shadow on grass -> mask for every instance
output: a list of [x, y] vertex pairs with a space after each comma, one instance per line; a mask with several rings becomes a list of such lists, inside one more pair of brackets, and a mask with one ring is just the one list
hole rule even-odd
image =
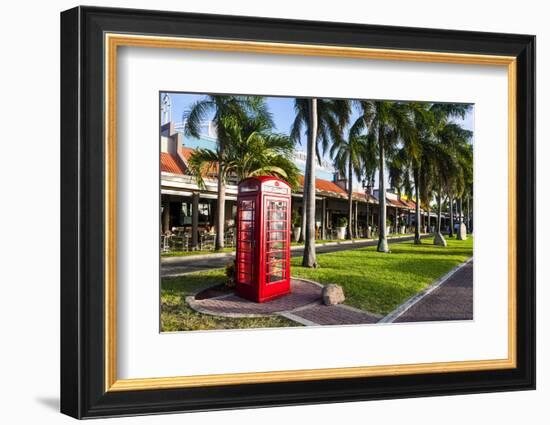
[[210, 272], [198, 273], [190, 273], [178, 277], [162, 278], [161, 287], [162, 292], [169, 294], [174, 293], [189, 295], [192, 293], [208, 287], [223, 283], [225, 279], [223, 270], [215, 270]]

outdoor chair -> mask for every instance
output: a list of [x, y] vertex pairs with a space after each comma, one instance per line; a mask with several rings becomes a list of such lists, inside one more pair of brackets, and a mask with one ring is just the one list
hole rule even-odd
[[230, 247], [235, 247], [236, 242], [235, 239], [235, 232], [232, 230], [230, 230], [225, 233], [225, 246]]
[[160, 238], [160, 242], [161, 252], [166, 252], [170, 251], [170, 247], [169, 242], [170, 236], [162, 234], [161, 234]]
[[205, 233], [200, 236], [200, 249], [203, 250], [214, 250], [216, 234], [206, 233]]

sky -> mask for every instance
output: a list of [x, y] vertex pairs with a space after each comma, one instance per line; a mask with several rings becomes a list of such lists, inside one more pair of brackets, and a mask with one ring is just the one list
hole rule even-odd
[[[294, 105], [294, 98], [290, 97], [266, 97], [266, 102], [270, 111], [271, 111], [275, 127], [274, 131], [280, 133], [289, 134], [295, 116]], [[205, 94], [169, 93], [172, 105], [172, 121], [181, 123], [184, 112], [190, 110], [192, 106], [195, 102], [204, 98]], [[474, 131], [474, 107], [468, 112], [463, 120], [459, 118], [454, 120], [463, 126], [463, 128]], [[350, 121], [352, 122], [359, 116], [359, 112], [354, 110]], [[300, 150], [305, 150], [305, 146], [300, 144], [295, 147]], [[330, 160], [329, 155], [325, 154], [325, 159]], [[305, 143], [305, 137], [302, 137], [301, 143]], [[355, 185], [358, 187], [359, 183], [355, 178]], [[211, 119], [213, 113], [207, 118]], [[326, 176], [321, 177], [326, 179]]]
[[[273, 118], [277, 132], [289, 134], [292, 123], [294, 119], [294, 98], [284, 97], [266, 97], [266, 102], [273, 115]], [[172, 104], [172, 119], [176, 122], [180, 122], [185, 111], [190, 109], [193, 103], [205, 97], [204, 95], [200, 94], [170, 93]], [[464, 128], [473, 131], [474, 127], [474, 113], [473, 109], [466, 115], [464, 120], [458, 119], [456, 121], [462, 124]], [[354, 111], [355, 116], [351, 119], [358, 117], [358, 112]]]

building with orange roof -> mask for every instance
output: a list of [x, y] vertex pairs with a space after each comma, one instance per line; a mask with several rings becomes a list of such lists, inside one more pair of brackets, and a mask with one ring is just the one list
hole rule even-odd
[[[204, 174], [204, 187], [199, 187], [195, 179], [189, 171], [189, 159], [196, 147], [204, 146], [211, 149], [212, 137], [206, 137], [202, 146], [199, 139], [187, 140], [182, 131], [177, 131], [174, 124], [170, 122], [161, 126], [160, 155], [161, 200], [161, 225], [162, 233], [173, 232], [183, 232], [191, 235], [189, 241], [192, 246], [197, 246], [200, 240], [199, 234], [205, 232], [215, 232], [214, 226], [216, 213], [217, 187], [217, 165], [213, 164]], [[348, 216], [348, 201], [347, 180], [335, 173], [332, 179], [316, 178], [316, 219], [317, 237], [321, 239], [331, 239], [335, 237], [336, 229], [339, 219]], [[361, 237], [367, 234], [367, 226], [374, 230], [378, 224], [378, 190], [368, 194], [364, 191], [354, 190], [352, 194], [353, 200], [353, 225], [356, 236]], [[390, 233], [410, 231], [414, 221], [415, 204], [413, 200], [407, 199], [389, 191], [386, 196]], [[230, 182], [226, 187], [226, 203], [225, 207], [226, 229], [230, 235], [235, 222], [237, 191], [236, 182]], [[293, 192], [292, 201], [293, 216], [298, 217], [294, 224], [298, 225], [303, 205], [302, 198], [304, 177], [300, 176], [298, 185]], [[430, 215], [430, 223], [435, 227], [434, 215]]]

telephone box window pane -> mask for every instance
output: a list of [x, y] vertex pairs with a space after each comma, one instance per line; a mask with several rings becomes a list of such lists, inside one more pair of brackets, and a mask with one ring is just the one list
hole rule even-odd
[[278, 201], [272, 200], [270, 201], [269, 202], [268, 209], [273, 210], [286, 210], [286, 206], [287, 202], [285, 201]]
[[286, 252], [284, 251], [273, 251], [268, 253], [270, 261], [271, 260], [278, 260], [285, 259], [286, 257]]
[[280, 262], [278, 266], [272, 267], [269, 274], [267, 274], [266, 278], [266, 282], [269, 283], [279, 282], [285, 278], [285, 273], [286, 271], [284, 262]]
[[238, 261], [241, 262], [249, 262], [253, 261], [253, 254], [250, 252], [243, 251], [239, 253], [239, 256]]
[[272, 242], [268, 244], [267, 248], [268, 252], [279, 250], [285, 250], [286, 246], [286, 242], [282, 241], [278, 242]]
[[279, 272], [283, 270], [285, 266], [285, 261], [270, 261], [272, 262], [268, 262], [266, 269], [266, 273], [271, 274], [277, 272]]
[[238, 223], [237, 242], [238, 246], [237, 263], [237, 281], [241, 283], [249, 285], [253, 283], [254, 255], [253, 249], [254, 227], [254, 216], [255, 200], [241, 200], [239, 204], [240, 211]]
[[243, 221], [240, 226], [240, 230], [245, 231], [249, 231], [253, 230], [254, 224], [253, 222], [249, 221]]
[[278, 274], [269, 275], [267, 281], [267, 283], [272, 283], [281, 281], [284, 277], [283, 273], [282, 272]]
[[243, 210], [245, 211], [241, 211], [241, 215], [240, 219], [242, 220], [249, 221], [253, 220], [253, 211], [251, 210]]
[[282, 220], [286, 219], [287, 207], [287, 201], [268, 201], [268, 220]]
[[267, 263], [266, 270], [266, 282], [271, 283], [280, 281], [284, 279], [285, 275], [286, 262], [284, 261], [274, 260], [276, 261], [271, 261]]
[[254, 200], [242, 200], [241, 203], [241, 209], [254, 209]]
[[246, 241], [243, 240], [239, 241], [239, 250], [250, 251], [252, 250], [252, 242], [250, 241]]
[[269, 211], [269, 215], [268, 219], [271, 220], [284, 220], [286, 217], [286, 212], [282, 211]]
[[272, 230], [278, 230], [282, 231], [285, 230], [286, 226], [286, 222], [282, 221], [271, 221], [269, 224], [269, 229]]
[[251, 276], [245, 273], [242, 272], [238, 274], [238, 280], [240, 283], [247, 284], [252, 284], [252, 281]]
[[269, 232], [268, 235], [268, 240], [271, 241], [281, 241], [286, 239], [285, 237], [285, 233], [283, 232]]
[[252, 231], [247, 230], [239, 232], [239, 238], [244, 241], [252, 241], [254, 238], [254, 232]]

